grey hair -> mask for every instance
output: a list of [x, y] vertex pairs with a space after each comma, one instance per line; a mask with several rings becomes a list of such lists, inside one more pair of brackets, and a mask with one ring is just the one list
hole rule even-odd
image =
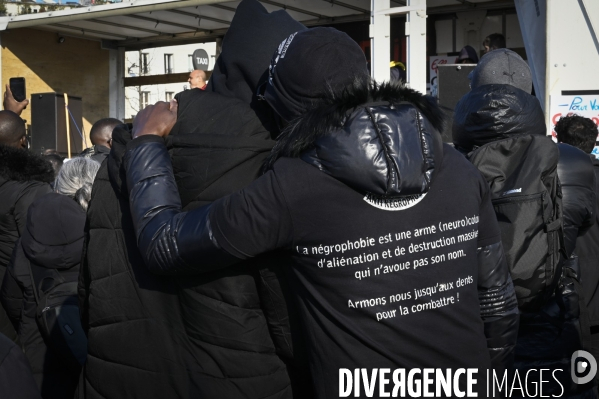
[[99, 163], [89, 158], [78, 157], [64, 163], [54, 183], [54, 192], [71, 197], [80, 204], [83, 209], [87, 210], [88, 204], [91, 198], [92, 187], [96, 174], [100, 167]]

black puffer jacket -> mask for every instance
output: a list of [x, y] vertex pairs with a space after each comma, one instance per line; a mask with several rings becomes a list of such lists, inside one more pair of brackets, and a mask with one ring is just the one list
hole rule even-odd
[[136, 248], [128, 211], [128, 202], [121, 194], [120, 165], [126, 142], [130, 139], [129, 130], [117, 127], [113, 133], [113, 147], [108, 159], [99, 169], [94, 182], [91, 201], [88, 208], [84, 252], [78, 286], [83, 328], [88, 332], [88, 358], [81, 375], [78, 391], [78, 398], [184, 398], [197, 396], [198, 388], [191, 386], [189, 374], [197, 365], [189, 350], [189, 344], [182, 321], [177, 287], [174, 281], [155, 278], [146, 271]]
[[[31, 203], [39, 197], [51, 191], [50, 183], [54, 181], [54, 172], [51, 164], [40, 156], [35, 155], [28, 151], [7, 146], [0, 145], [0, 283], [1, 283], [12, 254], [15, 243], [24, 231], [26, 220], [27, 211]], [[12, 339], [16, 339], [16, 334], [3, 309], [0, 309], [0, 332]]]
[[599, 160], [594, 155], [590, 155], [594, 170], [596, 186], [594, 190], [596, 198], [594, 217], [595, 221], [592, 227], [577, 238], [575, 251], [579, 258], [579, 262], [581, 270], [581, 277], [585, 298], [589, 312], [590, 322], [593, 327], [599, 325]]
[[567, 254], [577, 253], [576, 248], [577, 239], [587, 231], [595, 222], [596, 214], [595, 173], [589, 156], [579, 149], [568, 144], [560, 143], [556, 145], [559, 149], [558, 174], [562, 189], [564, 217], [564, 235]]
[[43, 398], [72, 398], [77, 385], [80, 369], [78, 364], [64, 359], [45, 344], [36, 322], [36, 313], [37, 305], [30, 276], [31, 272], [41, 280], [43, 275], [47, 275], [47, 269], [53, 269], [67, 282], [77, 281], [82, 252], [85, 220], [85, 212], [78, 203], [66, 196], [54, 193], [50, 193], [37, 200], [30, 206], [27, 219], [27, 225], [22, 237], [17, 244], [1, 289], [0, 298], [17, 331], [24, 350]]
[[[558, 178], [561, 180], [565, 165], [581, 161], [580, 154], [570, 152], [568, 147], [558, 153], [558, 149], [546, 135], [544, 116], [538, 100], [533, 96], [513, 86], [492, 84], [479, 87], [464, 96], [456, 106], [453, 125], [453, 138], [455, 146], [464, 153], [469, 153], [479, 147], [492, 143], [508, 143], [503, 146], [512, 149], [509, 144], [520, 138], [519, 143], [528, 143], [518, 150], [525, 156], [537, 157], [541, 160], [537, 165], [552, 159], [558, 170]], [[539, 312], [526, 312], [521, 315], [520, 328], [516, 353], [516, 366], [522, 374], [533, 368], [533, 376], [540, 369], [558, 369], [569, 370], [570, 355], [576, 350], [582, 348], [578, 328], [578, 310], [566, 310], [558, 305], [555, 296], [551, 297]], [[568, 182], [567, 192], [564, 196], [563, 204], [564, 224], [571, 236], [567, 247], [571, 246], [579, 228], [586, 228], [592, 212], [588, 205], [589, 200], [578, 197], [592, 194], [589, 190], [591, 182], [588, 173], [583, 173], [585, 181], [582, 187], [575, 187], [581, 180], [569, 174], [563, 176]], [[590, 394], [587, 388], [574, 386], [568, 372], [557, 373], [561, 386], [552, 381], [544, 386], [546, 391], [557, 395], [564, 389], [567, 395]], [[490, 171], [501, 161], [491, 158], [487, 164], [483, 159], [477, 159], [478, 168]], [[510, 237], [516, 247], [520, 241], [515, 237]], [[538, 173], [534, 170], [522, 170], [521, 173]], [[551, 317], [560, 323], [550, 323]], [[514, 282], [520, 276], [514, 275]], [[569, 323], [563, 323], [564, 317]], [[503, 184], [503, 180], [496, 183]]]
[[[257, 376], [278, 370], [270, 376], [272, 386], [278, 385], [277, 381], [288, 381], [285, 370], [285, 363], [297, 397], [310, 396], [310, 385], [306, 371], [307, 367], [301, 347], [301, 342], [294, 312], [289, 300], [284, 276], [288, 260], [279, 256], [269, 256], [254, 260], [224, 272], [214, 273], [208, 276], [188, 277], [180, 281], [182, 308], [188, 332], [194, 336], [194, 344], [203, 350], [219, 341], [220, 350], [212, 353], [214, 360], [224, 371], [231, 366], [230, 358], [241, 356], [246, 358], [245, 365], [252, 363]], [[247, 186], [260, 175], [260, 170], [274, 143], [269, 134], [247, 103], [209, 91], [187, 91], [177, 95], [180, 106], [178, 122], [168, 139], [168, 145], [175, 173], [175, 177], [184, 209], [191, 210], [214, 201]], [[212, 313], [215, 306], [226, 310], [226, 318]], [[294, 324], [296, 333], [291, 334], [290, 323]], [[223, 331], [222, 325], [237, 326]], [[274, 347], [283, 362], [271, 351]], [[243, 367], [244, 375], [250, 369]], [[205, 320], [211, 320], [207, 328]], [[237, 342], [243, 337], [243, 343]]]
[[[317, 397], [337, 397], [339, 367], [418, 367], [428, 363], [437, 367], [491, 367], [510, 367], [518, 318], [514, 292], [503, 256], [499, 234], [490, 205], [486, 183], [475, 169], [452, 149], [442, 144], [438, 130], [441, 124], [436, 104], [415, 92], [393, 86], [371, 87], [366, 84], [346, 93], [346, 97], [309, 113], [280, 141], [273, 156], [288, 156], [275, 163], [273, 169], [240, 192], [190, 212], [182, 212], [179, 196], [172, 189], [174, 181], [170, 162], [161, 138], [145, 136], [129, 143], [126, 161], [132, 213], [141, 252], [148, 267], [157, 273], [178, 274], [210, 272], [277, 248], [292, 250], [292, 283], [300, 304], [305, 332], [308, 338], [311, 369]], [[300, 256], [314, 254], [314, 245], [335, 243], [344, 242], [346, 237], [375, 237], [413, 223], [438, 223], [440, 217], [452, 219], [463, 212], [469, 215], [481, 214], [481, 237], [468, 245], [469, 255], [442, 273], [460, 270], [477, 276], [478, 289], [472, 285], [463, 293], [459, 311], [440, 314], [433, 312], [386, 323], [377, 323], [374, 313], [353, 311], [346, 298], [372, 298], [394, 292], [403, 292], [406, 287], [425, 286], [438, 278], [451, 280], [432, 271], [359, 282], [355, 277], [356, 266], [339, 267], [315, 265], [320, 258]], [[436, 329], [443, 329], [446, 340], [429, 337]], [[441, 197], [452, 202], [439, 206], [434, 205]], [[403, 212], [387, 212], [396, 208], [411, 208]], [[458, 179], [465, 185], [456, 187]]]

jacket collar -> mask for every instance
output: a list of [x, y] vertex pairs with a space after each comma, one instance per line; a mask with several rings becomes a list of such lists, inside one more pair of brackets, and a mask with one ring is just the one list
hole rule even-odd
[[12, 181], [38, 181], [48, 183], [54, 182], [54, 172], [51, 164], [41, 156], [34, 154], [29, 151], [4, 145], [0, 145], [0, 179]]

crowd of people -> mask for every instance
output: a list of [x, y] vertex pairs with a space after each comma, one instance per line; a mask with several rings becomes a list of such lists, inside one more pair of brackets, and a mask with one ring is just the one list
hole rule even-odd
[[[207, 86], [198, 81], [204, 72], [190, 74], [192, 89], [141, 110], [131, 125], [109, 117], [95, 122], [90, 133], [91, 147], [69, 161], [53, 150], [38, 155], [28, 150], [24, 123], [19, 116], [28, 101], [16, 102], [7, 86], [0, 124], [0, 398], [320, 398], [397, 396], [397, 371], [479, 369], [479, 381], [490, 371], [509, 380], [512, 391], [489, 394], [488, 386], [455, 377], [453, 387], [435, 385], [437, 396], [458, 397], [471, 388], [482, 397], [528, 397], [531, 381], [546, 381], [542, 394], [573, 398], [596, 398], [596, 382], [575, 383], [570, 376], [571, 355], [585, 349], [599, 359], [599, 161], [591, 154], [599, 132], [592, 121], [577, 115], [563, 116], [555, 127], [558, 145], [548, 136], [541, 104], [532, 94], [531, 70], [519, 55], [503, 47], [489, 48], [479, 61], [474, 49], [463, 50], [463, 60], [479, 62], [470, 78], [471, 88], [454, 109], [452, 143], [443, 143], [440, 134], [446, 122], [436, 100], [395, 82], [374, 82], [369, 76], [364, 52], [348, 35], [329, 27], [306, 28], [283, 11], [269, 13], [256, 0], [241, 1]], [[416, 389], [404, 380], [400, 396], [421, 397], [426, 379]], [[514, 394], [512, 380], [520, 374], [523, 382]], [[552, 370], [553, 378], [544, 377], [541, 370]]]

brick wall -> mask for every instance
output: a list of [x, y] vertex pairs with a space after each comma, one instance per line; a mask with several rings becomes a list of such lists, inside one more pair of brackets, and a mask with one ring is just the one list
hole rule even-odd
[[[96, 120], [109, 116], [109, 51], [100, 49], [100, 42], [66, 37], [64, 43], [58, 44], [56, 33], [40, 30], [26, 28], [3, 31], [1, 34], [2, 80], [2, 94], [11, 77], [25, 77], [27, 96], [31, 100], [31, 93], [57, 92], [66, 93], [72, 96], [82, 97], [83, 109], [83, 123], [88, 145], [91, 126]], [[31, 119], [29, 106], [21, 116], [30, 123]]]

